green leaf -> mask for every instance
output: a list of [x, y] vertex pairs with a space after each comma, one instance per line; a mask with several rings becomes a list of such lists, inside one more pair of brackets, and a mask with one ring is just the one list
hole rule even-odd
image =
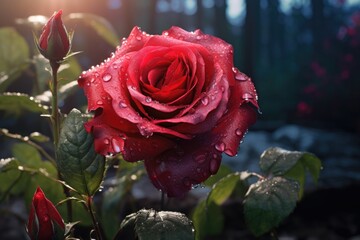
[[28, 167], [37, 168], [41, 166], [43, 161], [42, 162], [41, 156], [37, 149], [25, 143], [18, 143], [13, 145], [12, 149], [12, 153], [15, 158], [19, 161], [20, 165], [22, 165]]
[[213, 202], [219, 205], [223, 204], [230, 196], [233, 192], [237, 184], [240, 180], [240, 173], [232, 173], [223, 178], [216, 183], [212, 188], [207, 198], [207, 203]]
[[51, 139], [49, 137], [38, 132], [32, 132], [29, 137], [32, 141], [35, 141], [41, 143], [47, 142]]
[[[72, 94], [74, 94], [79, 89], [77, 81], [72, 81], [60, 87], [58, 93], [58, 99], [59, 101], [63, 101], [69, 96]], [[36, 96], [35, 99], [45, 103], [50, 103], [52, 98], [52, 95], [51, 91], [48, 90], [39, 95]]]
[[79, 76], [81, 73], [82, 69], [79, 63], [75, 57], [73, 57], [75, 56], [67, 58], [64, 62], [60, 67], [58, 74], [59, 84], [59, 88], [71, 82], [76, 82], [77, 84], [77, 80]]
[[0, 28], [0, 81], [0, 92], [3, 92], [9, 85], [12, 81], [19, 77], [22, 72], [28, 67], [29, 63], [29, 48], [27, 43], [23, 37], [13, 28], [9, 27]]
[[133, 227], [137, 236], [139, 240], [160, 240], [158, 239], [167, 240], [194, 240], [194, 230], [191, 222], [184, 214], [176, 212], [164, 211], [158, 212], [152, 209], [148, 210], [143, 209], [138, 211], [138, 212], [130, 215], [124, 220], [120, 227], [125, 228]]
[[59, 144], [57, 154], [57, 158], [58, 168], [66, 183], [72, 187], [81, 194], [92, 196], [99, 188], [103, 180], [105, 169], [105, 158], [95, 152], [93, 144], [93, 137], [87, 133], [83, 125], [86, 121], [82, 116], [80, 110], [73, 109], [64, 121], [62, 131], [61, 129]]
[[3, 110], [10, 114], [14, 114], [14, 115], [18, 116], [22, 113], [24, 113], [24, 110], [36, 113], [41, 113], [43, 114], [48, 113], [48, 107], [40, 104], [39, 101], [25, 94], [17, 93], [5, 93], [1, 95], [0, 96], [0, 110]]
[[224, 225], [224, 216], [221, 210], [220, 206], [219, 206], [212, 202], [208, 203], [204, 200], [199, 203], [192, 214], [192, 218], [195, 230], [196, 235], [195, 239], [199, 240], [203, 239], [207, 236], [216, 235], [221, 233], [223, 229]]
[[298, 196], [298, 192], [299, 188], [296, 182], [280, 177], [273, 177], [275, 178], [262, 180], [251, 185], [244, 201], [244, 216], [248, 227], [255, 236], [259, 236], [269, 231], [280, 224], [293, 210], [295, 208]]
[[275, 147], [267, 149], [261, 156], [260, 161], [260, 167], [267, 175], [282, 176], [298, 181], [300, 186], [299, 195], [299, 199], [303, 196], [305, 181], [307, 172], [309, 172], [312, 177], [314, 182], [316, 183], [319, 177], [320, 172], [322, 167], [321, 162], [315, 155], [307, 152], [289, 151], [279, 148]]
[[86, 13], [73, 13], [64, 18], [64, 21], [74, 21], [81, 22], [87, 25], [93, 29], [99, 36], [103, 38], [106, 42], [115, 47], [119, 44], [119, 38], [115, 30], [111, 24], [111, 23], [106, 20], [106, 19], [97, 15]]
[[261, 155], [259, 164], [261, 169], [264, 173], [268, 175], [271, 174], [278, 176], [280, 176], [291, 169], [298, 161], [301, 158], [302, 154], [301, 152], [292, 151], [288, 151], [281, 148], [275, 147], [271, 147], [264, 151]]
[[218, 171], [215, 175], [213, 175], [206, 180], [203, 184], [206, 186], [211, 187], [217, 182], [224, 177], [233, 172], [230, 167], [223, 164], [222, 163]]
[[5, 159], [0, 159], [0, 173], [9, 171], [15, 169], [19, 168], [18, 167], [18, 163], [16, 159], [14, 158], [9, 158]]

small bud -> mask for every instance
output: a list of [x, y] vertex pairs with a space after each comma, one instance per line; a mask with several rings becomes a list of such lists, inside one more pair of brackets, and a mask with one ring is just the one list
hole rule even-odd
[[41, 35], [38, 42], [38, 47], [40, 52], [43, 56], [51, 61], [55, 61], [58, 62], [63, 60], [69, 52], [70, 48], [70, 41], [69, 36], [61, 18], [62, 10], [54, 13], [43, 28]]
[[30, 211], [27, 227], [27, 232], [31, 240], [37, 239], [40, 240], [53, 239], [55, 232], [54, 227], [56, 223], [60, 228], [64, 230], [65, 226], [63, 220], [61, 216], [51, 201], [46, 198], [43, 192], [40, 187], [38, 187], [33, 197], [32, 204]]

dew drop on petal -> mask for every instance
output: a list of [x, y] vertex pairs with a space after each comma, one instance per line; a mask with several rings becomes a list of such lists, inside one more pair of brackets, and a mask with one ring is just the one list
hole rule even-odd
[[96, 102], [98, 105], [103, 105], [103, 101], [99, 100]]
[[224, 152], [225, 153], [230, 156], [232, 156], [236, 154], [230, 149], [225, 149]]
[[223, 152], [225, 149], [225, 143], [221, 142], [220, 142], [216, 144], [215, 145], [215, 149], [221, 152]]
[[115, 152], [117, 153], [121, 152], [120, 144], [118, 140], [114, 138], [111, 140], [111, 142], [112, 146]]
[[202, 104], [206, 106], [207, 105], [209, 104], [209, 97], [208, 96], [204, 96], [201, 100]]
[[104, 82], [107, 82], [111, 80], [112, 76], [110, 74], [106, 73], [107, 74], [104, 74], [102, 78]]
[[244, 93], [242, 96], [243, 99], [247, 101], [250, 99], [253, 99], [253, 95], [249, 93]]
[[145, 96], [145, 101], [148, 103], [152, 102], [152, 98], [148, 96], [146, 98]]
[[244, 133], [240, 130], [242, 129], [237, 128], [235, 131], [235, 134], [238, 136], [240, 136]]
[[104, 140], [104, 144], [108, 145], [110, 142], [108, 138], [105, 138]]
[[142, 37], [141, 36], [137, 36], [136, 38], [138, 41], [142, 40]]
[[127, 106], [127, 105], [124, 101], [120, 101], [119, 103], [119, 107], [122, 108], [126, 108]]

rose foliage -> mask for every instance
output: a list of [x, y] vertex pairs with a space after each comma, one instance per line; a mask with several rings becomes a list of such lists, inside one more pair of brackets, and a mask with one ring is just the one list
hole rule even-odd
[[249, 127], [256, 120], [257, 96], [254, 86], [249, 77], [239, 71], [233, 64], [233, 49], [231, 45], [216, 37], [204, 34], [199, 30], [188, 32], [178, 27], [173, 27], [159, 35], [149, 35], [135, 27], [129, 36], [109, 59], [85, 72], [80, 76], [78, 83], [84, 90], [88, 100], [88, 110], [95, 113], [94, 118], [85, 125], [87, 131], [93, 133], [96, 151], [104, 155], [121, 153], [126, 161], [132, 162], [144, 160], [146, 169], [154, 185], [169, 196], [180, 196], [190, 190], [192, 185], [199, 184], [218, 171], [221, 161], [222, 152], [232, 156], [236, 155], [239, 143]]

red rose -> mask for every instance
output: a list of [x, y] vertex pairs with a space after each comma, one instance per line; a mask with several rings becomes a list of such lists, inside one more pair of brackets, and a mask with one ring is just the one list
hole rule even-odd
[[149, 35], [135, 27], [129, 36], [111, 57], [99, 66], [94, 67], [81, 75], [78, 81], [80, 86], [84, 88], [88, 101], [88, 111], [95, 111], [95, 117], [85, 126], [88, 131], [93, 133], [96, 151], [102, 154], [113, 154], [121, 152], [125, 160], [130, 162], [144, 160], [150, 178], [155, 186], [171, 196], [180, 196], [191, 189], [191, 185], [201, 183], [211, 175], [216, 173], [220, 165], [222, 151], [233, 157], [236, 153], [240, 142], [249, 126], [256, 121], [257, 95], [251, 79], [233, 67], [233, 47], [219, 38], [204, 34], [199, 30], [188, 32], [178, 27], [173, 27], [161, 35]]
[[29, 236], [32, 240], [36, 239], [41, 240], [45, 240], [52, 239], [55, 235], [55, 228], [54, 224], [57, 224], [61, 229], [65, 229], [65, 226], [61, 216], [55, 207], [52, 202], [47, 199], [44, 194], [40, 187], [38, 187], [33, 197], [32, 203], [29, 216], [27, 227], [27, 231]]
[[39, 39], [38, 47], [42, 55], [46, 58], [50, 60], [57, 61], [61, 61], [68, 53], [70, 49], [70, 42], [68, 34], [64, 25], [61, 18], [62, 10], [54, 13], [43, 28], [42, 33]]

